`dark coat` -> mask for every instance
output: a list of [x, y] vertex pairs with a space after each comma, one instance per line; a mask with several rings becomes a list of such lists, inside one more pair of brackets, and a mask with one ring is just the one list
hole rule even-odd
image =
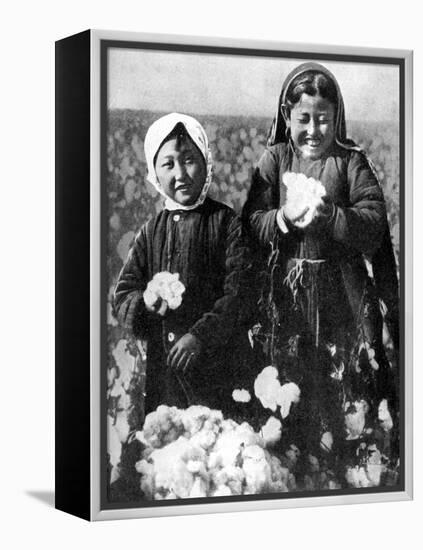
[[[243, 213], [244, 220], [251, 236], [260, 247], [270, 252], [270, 245], [277, 236], [279, 247], [285, 260], [291, 258], [326, 259], [339, 266], [340, 274], [353, 315], [357, 314], [368, 279], [363, 254], [371, 256], [378, 250], [388, 229], [383, 193], [363, 153], [337, 147], [325, 158], [300, 166], [300, 161], [287, 144], [279, 143], [268, 148], [260, 159]], [[282, 176], [286, 171], [300, 172], [320, 180], [326, 190], [327, 196], [335, 203], [335, 214], [328, 228], [316, 235], [302, 230], [293, 229], [284, 235], [277, 227], [276, 217], [277, 211], [285, 202], [286, 189], [282, 181]]]
[[[365, 398], [370, 405], [373, 417], [377, 422], [377, 406], [382, 398], [388, 398], [391, 406], [396, 407], [395, 382], [382, 345], [382, 320], [375, 281], [370, 278], [363, 255], [370, 258], [386, 244], [385, 237], [389, 233], [383, 193], [365, 155], [361, 151], [335, 146], [323, 158], [313, 161], [300, 159], [289, 144], [279, 143], [268, 148], [259, 161], [243, 213], [244, 225], [256, 247], [259, 268], [271, 274], [271, 302], [265, 297], [261, 303], [277, 306], [264, 313], [271, 318], [272, 358], [280, 370], [280, 377], [299, 383], [303, 397], [298, 412], [301, 418], [291, 419], [295, 428], [305, 430], [301, 437], [307, 441], [314, 434], [318, 449], [320, 433], [329, 427], [336, 434], [343, 434], [343, 407], [345, 402]], [[276, 217], [278, 210], [286, 201], [286, 189], [281, 176], [286, 172], [302, 173], [321, 182], [334, 205], [334, 212], [326, 225], [301, 229], [291, 226], [286, 234], [279, 229]], [[375, 352], [375, 362], [370, 360]], [[371, 350], [367, 358], [366, 348]]]
[[[115, 292], [115, 309], [120, 323], [136, 337], [147, 342], [146, 414], [162, 404], [184, 407], [198, 403], [222, 409], [230, 402], [234, 379], [238, 377], [236, 357], [237, 342], [242, 338], [246, 341], [246, 332], [240, 325], [242, 273], [246, 265], [245, 249], [242, 245], [240, 220], [231, 208], [207, 198], [203, 204], [194, 210], [162, 211], [144, 225], [138, 233], [119, 277]], [[142, 293], [155, 274], [163, 271], [179, 273], [181, 281], [186, 287], [181, 306], [175, 310], [168, 310], [164, 317], [147, 312]], [[188, 377], [178, 379], [173, 371], [166, 366], [166, 357], [173, 344], [187, 332], [196, 336], [202, 344], [202, 354]]]

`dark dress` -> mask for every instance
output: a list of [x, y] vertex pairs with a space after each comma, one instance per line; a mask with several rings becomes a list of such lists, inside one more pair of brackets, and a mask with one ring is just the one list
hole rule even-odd
[[[240, 321], [242, 305], [241, 291], [243, 274], [246, 266], [247, 256], [241, 241], [241, 222], [231, 208], [207, 198], [202, 205], [191, 211], [177, 210], [173, 211], [163, 210], [141, 228], [119, 277], [115, 292], [115, 309], [119, 320], [136, 338], [144, 340], [147, 346], [147, 358], [145, 412], [150, 412], [161, 404], [173, 405], [184, 408], [192, 404], [201, 404], [220, 409], [228, 413], [231, 407], [231, 394], [237, 380], [242, 379], [242, 361], [238, 361], [237, 355], [248, 345], [247, 334]], [[147, 312], [142, 293], [155, 274], [163, 271], [180, 274], [180, 279], [186, 288], [181, 305], [175, 310], [168, 309], [164, 317]], [[202, 350], [200, 358], [187, 375], [176, 375], [174, 370], [166, 366], [167, 354], [176, 341], [188, 331], [201, 341]]]
[[[363, 153], [335, 146], [325, 157], [315, 161], [304, 161], [297, 156], [289, 144], [279, 143], [267, 149], [258, 164], [243, 215], [244, 224], [250, 237], [255, 244], [258, 269], [267, 279], [260, 302], [261, 339], [267, 343], [267, 360], [278, 367], [281, 381], [295, 381], [301, 389], [301, 402], [286, 422], [286, 443], [294, 442], [303, 449], [319, 453], [321, 435], [329, 430], [334, 436], [334, 450], [337, 457], [345, 454], [346, 461], [355, 462], [357, 447], [364, 437], [387, 439], [378, 426], [378, 407], [381, 400], [387, 398], [393, 417], [396, 406], [395, 375], [386, 357], [382, 341], [382, 319], [375, 282], [368, 274], [363, 254], [372, 257], [389, 234], [382, 191]], [[303, 230], [291, 226], [286, 234], [279, 229], [276, 218], [278, 209], [285, 203], [286, 189], [281, 179], [286, 171], [305, 174], [321, 181], [328, 196], [336, 206], [332, 219], [324, 226]], [[366, 402], [366, 431], [360, 434], [354, 433], [345, 421], [347, 413], [354, 413], [362, 399]]]

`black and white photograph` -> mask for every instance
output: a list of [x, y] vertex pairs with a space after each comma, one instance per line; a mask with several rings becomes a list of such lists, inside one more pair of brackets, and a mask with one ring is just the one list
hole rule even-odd
[[32, 2], [2, 4], [2, 254], [2, 548], [129, 550], [136, 547], [161, 550], [270, 550], [277, 549], [398, 550], [419, 540], [423, 512], [422, 349], [422, 257], [420, 243], [423, 227], [422, 145], [423, 37], [417, 2], [406, 0], [396, 5], [360, 0], [345, 6], [333, 0], [209, 2], [195, 0]]
[[101, 97], [102, 289], [101, 502], [104, 509], [345, 495], [404, 491], [404, 290], [404, 64], [391, 57], [276, 50], [209, 47], [105, 41], [102, 47]]

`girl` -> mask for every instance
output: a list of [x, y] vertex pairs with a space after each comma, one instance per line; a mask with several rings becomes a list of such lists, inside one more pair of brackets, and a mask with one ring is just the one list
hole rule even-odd
[[[267, 261], [269, 284], [261, 302], [265, 314], [261, 323], [270, 343], [270, 357], [279, 369], [281, 379], [296, 381], [301, 389], [301, 401], [287, 429], [300, 449], [324, 454], [325, 458], [357, 465], [375, 440], [381, 452], [389, 455], [392, 438], [389, 434], [397, 405], [393, 370], [386, 358], [382, 342], [382, 321], [378, 298], [383, 299], [393, 339], [398, 344], [397, 316], [398, 300], [395, 262], [390, 241], [383, 194], [366, 154], [346, 137], [343, 99], [336, 79], [326, 68], [316, 63], [304, 63], [291, 72], [283, 85], [267, 148], [258, 164], [243, 215], [245, 226], [263, 263]], [[298, 193], [301, 178], [319, 194], [307, 200]], [[372, 262], [373, 278], [368, 275], [364, 256]]]
[[[244, 253], [240, 238], [241, 227], [239, 219], [230, 208], [207, 197], [212, 177], [211, 155], [205, 130], [194, 118], [172, 112], [152, 124], [146, 135], [144, 145], [148, 171], [148, 179], [165, 199], [164, 209], [141, 227], [119, 277], [115, 292], [115, 308], [119, 321], [138, 338], [147, 341], [147, 360], [145, 413], [150, 412], [161, 404], [185, 407], [195, 403], [226, 410], [231, 402], [232, 380], [241, 375], [235, 369], [236, 362], [231, 360], [232, 354], [236, 354], [236, 345], [240, 330], [237, 323], [240, 310], [240, 284], [244, 258]], [[168, 286], [169, 297], [156, 290], [160, 283]], [[231, 353], [227, 344], [231, 340]]]

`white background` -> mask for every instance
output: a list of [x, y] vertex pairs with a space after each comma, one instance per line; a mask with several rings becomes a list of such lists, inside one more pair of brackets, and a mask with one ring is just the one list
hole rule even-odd
[[[118, 0], [50, 2], [5, 2], [0, 9], [1, 101], [0, 135], [1, 145], [1, 281], [1, 424], [0, 542], [3, 548], [155, 548], [159, 549], [222, 548], [289, 548], [337, 549], [417, 547], [421, 539], [422, 505], [422, 424], [421, 323], [421, 258], [419, 241], [422, 224], [419, 206], [422, 202], [422, 171], [418, 164], [423, 146], [421, 129], [423, 93], [422, 32], [417, 2], [404, 0], [390, 7], [387, 2], [274, 1], [258, 0], [248, 2], [155, 0], [150, 2]], [[415, 331], [415, 500], [411, 502], [188, 517], [98, 523], [90, 524], [57, 511], [51, 507], [54, 478], [54, 93], [54, 40], [91, 27], [108, 29], [332, 44], [415, 49], [415, 200], [416, 208], [414, 269], [416, 282], [414, 294]]]

